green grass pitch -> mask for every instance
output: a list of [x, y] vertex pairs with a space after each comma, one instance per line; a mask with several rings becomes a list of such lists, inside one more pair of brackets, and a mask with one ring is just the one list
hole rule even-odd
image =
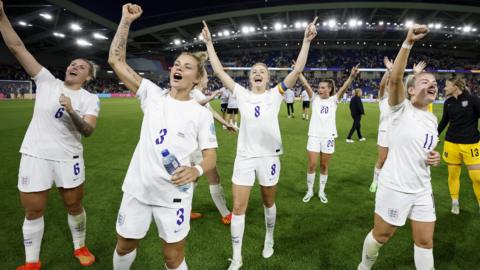
[[[345, 138], [352, 122], [347, 104], [340, 104], [337, 114], [337, 124], [339, 135], [329, 171], [329, 178], [326, 190], [329, 200], [328, 204], [321, 204], [317, 196], [307, 204], [302, 202], [306, 187], [306, 149], [308, 122], [301, 119], [301, 105], [298, 101], [295, 105], [296, 118], [290, 119], [286, 118], [286, 106], [283, 104], [279, 118], [285, 153], [281, 156], [282, 168], [277, 200], [277, 221], [275, 233], [275, 255], [267, 260], [261, 257], [265, 229], [263, 212], [258, 185], [254, 187], [248, 207], [243, 245], [244, 269], [355, 269], [360, 260], [364, 237], [373, 226], [374, 195], [368, 191], [376, 158], [376, 141], [378, 122], [378, 104], [365, 104], [366, 115], [362, 120], [362, 130], [367, 141], [345, 144]], [[102, 108], [96, 131], [91, 138], [84, 139], [86, 168], [86, 195], [83, 201], [88, 215], [87, 229], [87, 244], [97, 258], [97, 262], [88, 269], [112, 269], [112, 257], [116, 241], [115, 222], [122, 194], [121, 189], [122, 182], [139, 136], [142, 115], [137, 99], [109, 99], [102, 101]], [[0, 197], [1, 220], [0, 233], [0, 269], [13, 269], [24, 261], [23, 240], [21, 230], [23, 215], [16, 186], [20, 156], [18, 152], [33, 111], [33, 101], [0, 101], [0, 178], [1, 182]], [[437, 210], [437, 222], [434, 243], [435, 269], [480, 269], [480, 216], [469, 179], [464, 168], [461, 179], [461, 212], [459, 216], [450, 215], [450, 201], [447, 184], [447, 170], [445, 164], [432, 169], [432, 180]], [[226, 260], [231, 256], [230, 229], [220, 223], [220, 217], [210, 197], [206, 180], [202, 178], [195, 193], [193, 208], [206, 216], [202, 219], [192, 222], [186, 249], [186, 258], [190, 269], [226, 269], [230, 263]], [[67, 223], [67, 215], [56, 189], [51, 189], [45, 217], [46, 224], [41, 253], [44, 269], [82, 269], [73, 257], [71, 238]], [[414, 269], [412, 238], [408, 222], [381, 251], [375, 269]], [[218, 165], [229, 208], [232, 206], [231, 177], [236, 148], [236, 134], [229, 134], [217, 124], [218, 148]], [[133, 269], [164, 269], [160, 242], [153, 223], [146, 238], [141, 242]], [[442, 107], [435, 104], [435, 114], [440, 117]], [[444, 148], [441, 142], [436, 150], [440, 152]], [[219, 109], [219, 103], [214, 101], [214, 107]], [[318, 177], [314, 188], [318, 192]]]

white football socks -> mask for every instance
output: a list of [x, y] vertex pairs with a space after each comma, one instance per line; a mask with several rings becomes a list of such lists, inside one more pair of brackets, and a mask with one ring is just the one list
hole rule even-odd
[[233, 260], [241, 260], [242, 256], [241, 255], [242, 244], [245, 225], [245, 214], [243, 215], [237, 215], [233, 214], [232, 216], [231, 225], [231, 234], [233, 253]]
[[214, 202], [214, 203], [222, 216], [223, 217], [227, 216], [230, 212], [227, 207], [223, 187], [219, 184], [215, 184], [217, 185], [209, 185], [209, 188], [211, 196]]
[[26, 262], [38, 262], [39, 260], [40, 249], [44, 231], [44, 220], [43, 216], [33, 220], [29, 220], [25, 218], [22, 228], [24, 240], [25, 254], [26, 258]]
[[68, 223], [71, 232], [74, 245], [74, 249], [76, 250], [84, 246], [85, 246], [86, 230], [86, 213], [84, 209], [81, 214], [74, 216], [70, 214], [68, 214]]
[[364, 241], [363, 249], [362, 254], [362, 261], [358, 267], [358, 270], [369, 270], [374, 264], [378, 256], [379, 250], [379, 249], [384, 245], [380, 243], [376, 241], [376, 240], [373, 236], [373, 235], [371, 230], [366, 237]]
[[129, 270], [131, 266], [135, 259], [137, 253], [136, 249], [129, 253], [122, 256], [118, 254], [116, 249], [115, 248], [113, 259], [113, 269], [116, 270]]
[[433, 249], [428, 249], [419, 247], [416, 245], [414, 245], [414, 255], [415, 265], [417, 270], [433, 270], [434, 268], [434, 264]]

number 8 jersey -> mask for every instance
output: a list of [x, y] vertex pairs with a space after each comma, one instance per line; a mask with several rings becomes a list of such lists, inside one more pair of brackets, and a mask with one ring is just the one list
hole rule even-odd
[[402, 103], [390, 108], [390, 113], [387, 130], [387, 140], [389, 148], [388, 156], [379, 177], [379, 184], [400, 192], [409, 193], [416, 193], [431, 189], [430, 167], [426, 165], [427, 156], [429, 152], [434, 150], [438, 142], [437, 119], [432, 113], [415, 108], [407, 98]]
[[312, 100], [312, 116], [310, 121], [309, 126], [308, 136], [314, 137], [329, 138], [334, 138], [338, 137], [337, 133], [336, 124], [336, 112], [338, 105], [338, 99], [336, 95], [332, 96], [327, 99], [322, 99], [318, 94], [314, 94]]

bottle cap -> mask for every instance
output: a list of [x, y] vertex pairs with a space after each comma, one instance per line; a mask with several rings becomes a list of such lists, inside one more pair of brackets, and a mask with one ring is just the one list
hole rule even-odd
[[163, 157], [165, 157], [169, 155], [169, 151], [166, 149], [164, 149], [164, 151], [163, 149], [161, 153]]

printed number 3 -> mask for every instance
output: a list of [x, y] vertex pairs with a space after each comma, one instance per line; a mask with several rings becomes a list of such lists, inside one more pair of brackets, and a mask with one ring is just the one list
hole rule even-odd
[[79, 163], [75, 163], [73, 169], [74, 167], [74, 175], [78, 175], [80, 172], [80, 168]]
[[178, 224], [176, 225], [181, 225], [184, 221], [185, 217], [184, 216], [184, 208], [181, 208], [177, 210], [177, 214], [176, 212], [178, 218], [176, 222]]
[[167, 134], [167, 129], [161, 129], [159, 133], [159, 137], [155, 140], [155, 143], [158, 145], [163, 143], [164, 139], [164, 138]]
[[58, 109], [55, 115], [55, 118], [61, 118], [63, 115], [63, 113], [65, 109], [66, 108], [62, 107]]

